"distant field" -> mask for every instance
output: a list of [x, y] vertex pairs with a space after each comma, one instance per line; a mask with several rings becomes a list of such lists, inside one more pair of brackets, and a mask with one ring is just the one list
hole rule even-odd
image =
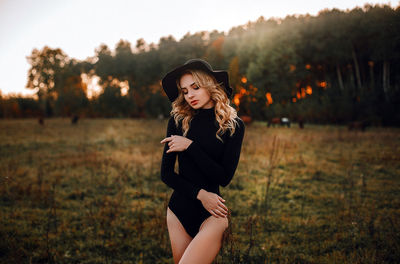
[[[165, 219], [166, 207], [171, 191], [160, 179], [159, 170], [163, 146], [159, 143], [166, 131], [167, 120], [100, 119], [82, 119], [74, 127], [68, 119], [47, 119], [43, 127], [34, 120], [0, 120], [0, 263], [173, 263]], [[388, 128], [369, 128], [366, 132], [348, 131], [345, 127], [306, 125], [303, 131], [296, 126], [267, 128], [265, 123], [255, 123], [247, 127], [240, 162], [235, 176], [230, 185], [221, 192], [231, 212], [231, 224], [225, 238], [224, 246], [215, 263], [399, 263], [400, 253], [400, 129]]]

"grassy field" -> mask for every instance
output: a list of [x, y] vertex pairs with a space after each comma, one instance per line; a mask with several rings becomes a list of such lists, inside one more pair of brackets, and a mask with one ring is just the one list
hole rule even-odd
[[[98, 119], [83, 119], [75, 127], [66, 119], [47, 119], [44, 128], [35, 120], [0, 120], [0, 263], [173, 263], [165, 219], [166, 207], [171, 191], [160, 179], [160, 164], [163, 146], [159, 143], [166, 131], [167, 120]], [[231, 225], [225, 236], [223, 248], [214, 263], [398, 263], [400, 254], [400, 129], [371, 128], [364, 132], [347, 131], [344, 127], [307, 125], [302, 131], [298, 127], [286, 128], [267, 128], [264, 122], [247, 126], [240, 162], [235, 177], [227, 188], [221, 189], [221, 193], [231, 211]]]

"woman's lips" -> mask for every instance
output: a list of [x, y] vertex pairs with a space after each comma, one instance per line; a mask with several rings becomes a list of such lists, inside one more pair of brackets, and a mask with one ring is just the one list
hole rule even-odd
[[195, 100], [191, 102], [192, 105], [196, 105], [198, 102], [198, 100]]

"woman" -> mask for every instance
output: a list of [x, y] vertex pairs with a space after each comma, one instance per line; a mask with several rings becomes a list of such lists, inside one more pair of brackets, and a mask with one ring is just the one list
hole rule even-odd
[[[162, 86], [172, 104], [171, 117], [168, 122], [167, 135], [160, 143], [165, 143], [161, 167], [161, 180], [174, 190], [170, 199], [167, 210], [167, 224], [175, 263], [211, 263], [219, 252], [223, 233], [228, 226], [228, 209], [225, 204], [225, 200], [220, 196], [219, 185], [226, 187], [231, 180], [237, 167], [245, 128], [243, 122], [237, 115], [236, 110], [229, 105], [229, 99], [232, 94], [232, 89], [229, 85], [228, 73], [224, 71], [213, 71], [211, 67], [206, 61], [198, 59], [192, 59], [167, 74], [162, 81]], [[179, 174], [174, 171], [176, 156], [178, 156]]]

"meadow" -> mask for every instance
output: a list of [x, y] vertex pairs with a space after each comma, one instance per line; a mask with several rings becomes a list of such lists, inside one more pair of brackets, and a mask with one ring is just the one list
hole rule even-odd
[[[40, 126], [35, 119], [0, 120], [0, 263], [173, 263], [165, 217], [167, 202], [172, 191], [160, 179], [160, 165], [163, 147], [160, 143], [166, 132], [167, 120], [117, 119], [83, 119], [73, 126], [68, 119], [45, 119], [45, 126]], [[269, 128], [261, 121], [247, 126], [239, 165], [232, 182], [220, 191], [231, 211], [230, 226], [225, 235], [223, 247], [214, 263], [399, 263], [400, 253], [400, 128], [368, 128], [366, 132], [348, 130], [343, 126], [305, 125], [305, 129], [280, 127]]]

